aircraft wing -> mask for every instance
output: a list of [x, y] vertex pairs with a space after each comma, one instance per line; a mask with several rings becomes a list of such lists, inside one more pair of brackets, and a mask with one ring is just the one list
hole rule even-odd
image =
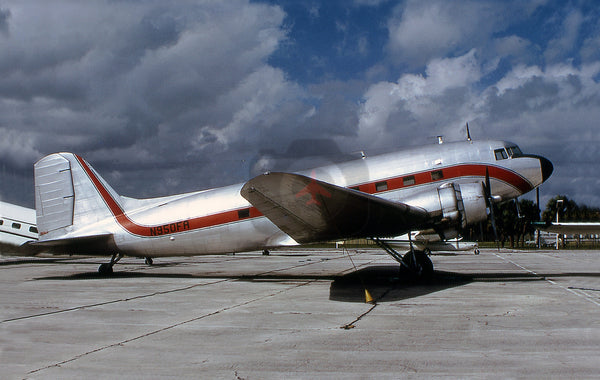
[[596, 222], [567, 222], [555, 223], [557, 222], [549, 223], [537, 222], [533, 224], [535, 228], [544, 231], [561, 234], [600, 234], [600, 223]]
[[305, 243], [353, 238], [395, 236], [424, 225], [428, 221], [429, 214], [423, 209], [392, 201], [296, 174], [273, 172], [256, 177], [247, 182], [241, 190], [241, 195], [277, 226], [299, 243]]

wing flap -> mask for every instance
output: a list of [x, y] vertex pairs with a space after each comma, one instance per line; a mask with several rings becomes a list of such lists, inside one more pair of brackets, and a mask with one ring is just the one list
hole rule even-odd
[[288, 173], [268, 173], [251, 179], [242, 188], [241, 195], [283, 231], [300, 243], [305, 243], [353, 238], [395, 236], [422, 225], [428, 220], [428, 213], [423, 209], [396, 202], [389, 201], [381, 198], [300, 175]]

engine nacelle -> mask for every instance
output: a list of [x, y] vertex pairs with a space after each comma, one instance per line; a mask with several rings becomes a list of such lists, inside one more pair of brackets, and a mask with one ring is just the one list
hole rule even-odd
[[487, 220], [487, 215], [485, 195], [482, 183], [474, 183], [462, 184], [448, 183], [443, 185], [434, 191], [427, 191], [402, 200], [406, 204], [423, 208], [433, 217], [435, 226], [440, 228], [445, 238], [451, 238], [456, 236], [457, 231], [455, 230], [465, 228], [467, 225]]

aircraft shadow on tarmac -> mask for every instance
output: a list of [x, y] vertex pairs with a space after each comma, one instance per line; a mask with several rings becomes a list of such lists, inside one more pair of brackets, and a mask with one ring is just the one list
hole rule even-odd
[[330, 287], [330, 300], [346, 302], [365, 302], [365, 288], [376, 302], [391, 302], [413, 298], [474, 282], [500, 282], [545, 281], [547, 277], [551, 278], [562, 277], [600, 277], [600, 272], [592, 273], [563, 273], [541, 274], [536, 275], [531, 273], [513, 272], [460, 273], [441, 271], [434, 271], [432, 278], [426, 281], [416, 281], [401, 274], [397, 266], [372, 266], [335, 278]]
[[[414, 298], [443, 290], [465, 285], [474, 282], [504, 282], [543, 281], [547, 278], [568, 277], [600, 277], [600, 272], [576, 273], [560, 273], [538, 274], [514, 272], [459, 273], [444, 271], [434, 271], [432, 278], [426, 281], [417, 281], [401, 273], [398, 265], [383, 265], [368, 267], [343, 275], [338, 276], [329, 274], [322, 275], [310, 273], [306, 274], [266, 273], [260, 274], [209, 272], [197, 273], [166, 273], [127, 271], [116, 271], [108, 277], [95, 272], [74, 273], [69, 275], [40, 277], [35, 280], [102, 280], [137, 278], [169, 278], [192, 279], [225, 279], [235, 281], [262, 282], [317, 281], [331, 281], [329, 299], [333, 301], [365, 303], [365, 287], [376, 302], [390, 302]], [[177, 263], [163, 263], [153, 265], [153, 267], [177, 266]]]

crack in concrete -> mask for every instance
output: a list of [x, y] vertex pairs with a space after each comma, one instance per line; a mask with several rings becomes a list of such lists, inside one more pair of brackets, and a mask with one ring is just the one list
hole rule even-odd
[[[85, 305], [77, 306], [69, 308], [41, 313], [18, 317], [10, 318], [0, 321], [0, 324], [45, 316], [81, 310], [122, 302], [140, 299], [182, 291], [184, 291], [198, 287], [212, 285], [229, 281], [235, 281], [232, 279], [222, 279], [220, 280], [192, 285], [180, 288], [157, 292], [125, 298]], [[279, 269], [256, 273], [251, 275], [243, 276], [246, 277], [256, 277], [306, 266], [320, 263], [320, 261], [316, 261], [314, 262], [308, 262]], [[340, 259], [340, 257], [336, 257], [335, 259]]]
[[30, 371], [28, 373], [29, 375], [37, 373], [50, 368], [59, 367], [65, 364], [70, 363], [84, 357], [110, 348], [123, 346], [128, 343], [142, 339], [180, 326], [207, 318], [231, 310], [268, 298], [273, 297], [293, 289], [310, 284], [314, 281], [307, 281], [300, 284], [297, 284], [273, 293], [256, 298], [230, 306], [193, 318], [170, 325], [144, 334], [115, 343], [97, 348], [93, 350], [77, 355], [69, 359]]

